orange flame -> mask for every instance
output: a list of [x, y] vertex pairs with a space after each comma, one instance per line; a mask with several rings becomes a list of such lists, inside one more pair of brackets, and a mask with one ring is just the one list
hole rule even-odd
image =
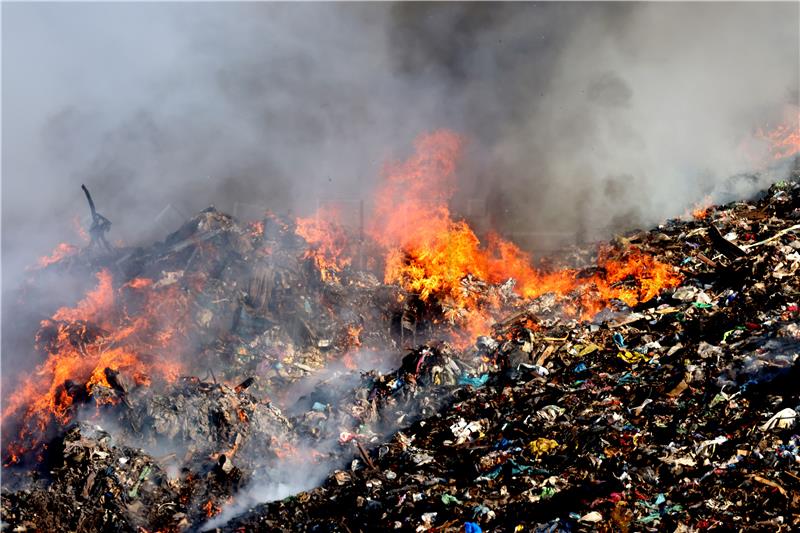
[[[81, 386], [90, 396], [97, 385], [113, 388], [106, 375], [106, 370], [123, 371], [132, 377], [137, 384], [146, 385], [153, 374], [169, 381], [176, 379], [181, 369], [180, 362], [173, 357], [150, 356], [145, 354], [173, 354], [178, 347], [175, 343], [183, 326], [175, 324], [174, 317], [185, 315], [180, 311], [187, 303], [175, 286], [153, 291], [151, 279], [135, 279], [115, 291], [111, 274], [105, 269], [97, 274], [98, 284], [74, 307], [64, 307], [55, 312], [51, 318], [43, 321], [37, 337], [37, 347], [47, 353], [47, 358], [28, 376], [24, 378], [5, 403], [2, 415], [3, 423], [11, 416], [22, 413], [22, 428], [19, 441], [40, 440], [52, 419], [65, 425], [71, 418], [74, 395]], [[118, 302], [117, 291], [134, 290], [142, 297], [142, 305], [131, 316], [127, 308]]]
[[124, 285], [133, 289], [140, 289], [147, 288], [153, 285], [153, 280], [146, 278], [134, 278]]
[[[40, 257], [37, 261], [36, 268], [45, 268], [53, 264], [60, 262], [68, 257], [76, 254], [79, 250], [78, 246], [63, 242], [58, 244], [48, 256]], [[82, 241], [88, 243], [90, 240], [89, 236], [81, 224], [79, 216], [75, 216], [72, 220], [72, 224], [73, 228]]]
[[66, 258], [75, 254], [79, 251], [76, 246], [66, 243], [59, 243], [50, 255], [39, 258], [36, 266], [39, 268], [45, 268], [53, 264], [60, 262]]
[[215, 516], [221, 512], [221, 508], [214, 504], [212, 500], [208, 500], [203, 506], [203, 509], [205, 513], [207, 518], [211, 518]]
[[304, 256], [313, 259], [319, 271], [323, 281], [334, 280], [342, 269], [351, 263], [351, 258], [346, 255], [347, 241], [346, 232], [339, 222], [339, 213], [335, 208], [322, 206], [313, 217], [296, 219], [296, 234], [303, 238], [310, 247]]
[[612, 249], [601, 250], [597, 263], [599, 271], [582, 284], [590, 290], [582, 293], [580, 301], [582, 306], [581, 318], [590, 318], [606, 307], [611, 300], [619, 300], [629, 306], [634, 306], [642, 302], [646, 302], [657, 296], [664, 289], [677, 287], [683, 279], [670, 265], [660, 262], [651, 255], [644, 253], [632, 246], [620, 257], [612, 257]]
[[73, 217], [72, 222], [73, 228], [82, 241], [86, 243], [90, 243], [90, 237], [88, 233], [81, 223], [80, 217], [76, 215]]
[[302, 457], [299, 450], [295, 446], [288, 442], [273, 436], [271, 439], [271, 444], [270, 448], [280, 460], [296, 462], [305, 461], [307, 458]]
[[347, 327], [347, 342], [348, 346], [353, 347], [361, 347], [362, 343], [360, 336], [363, 330], [363, 326], [352, 324]]
[[351, 324], [347, 326], [344, 336], [343, 343], [346, 348], [346, 352], [342, 355], [341, 360], [345, 367], [351, 370], [356, 370], [358, 365], [354, 357], [357, 353], [358, 348], [362, 346], [361, 334], [363, 330], [363, 325]]
[[[468, 345], [477, 336], [487, 334], [508, 298], [534, 298], [553, 292], [568, 313], [586, 320], [617, 299], [630, 306], [652, 299], [661, 290], [679, 285], [681, 278], [674, 268], [633, 247], [623, 252], [610, 249], [600, 250], [596, 269], [590, 274], [573, 269], [545, 271], [533, 267], [530, 255], [497, 234], [489, 234], [483, 244], [466, 221], [454, 218], [448, 205], [453, 192], [458, 159], [464, 143], [454, 132], [442, 130], [417, 138], [414, 153], [407, 160], [387, 166], [366, 231], [383, 250], [384, 280], [416, 295], [423, 302], [437, 302], [453, 329], [455, 345]], [[160, 285], [147, 278], [135, 278], [115, 289], [109, 271], [98, 272], [98, 284], [74, 307], [61, 308], [43, 323], [36, 342], [48, 357], [10, 396], [2, 413], [4, 422], [11, 415], [23, 414], [20, 442], [39, 441], [50, 423], [70, 421], [79, 392], [90, 397], [99, 386], [114, 388], [109, 370], [131, 376], [138, 385], [147, 386], [153, 377], [174, 381], [182, 367], [175, 357], [190, 321], [188, 297], [179, 284]], [[334, 280], [351, 261], [346, 233], [334, 208], [322, 208], [314, 217], [297, 219], [295, 232], [310, 245], [304, 257], [313, 260], [323, 280]], [[352, 324], [346, 331], [345, 365], [356, 367], [352, 349], [361, 346], [361, 327]], [[299, 457], [297, 450], [287, 443], [275, 443], [276, 454], [289, 458]], [[187, 276], [187, 284], [201, 290], [205, 275]], [[25, 450], [15, 445], [7, 451], [13, 459]], [[264, 221], [275, 220], [285, 232], [289, 228], [269, 213]], [[252, 229], [263, 234], [263, 224]], [[515, 283], [499, 287], [512, 278]], [[476, 289], [491, 284], [490, 290]], [[208, 247], [211, 258], [217, 252]]]
[[[607, 254], [599, 258], [600, 273], [579, 279], [575, 270], [542, 272], [532, 267], [530, 257], [516, 246], [497, 235], [489, 235], [485, 247], [465, 220], [453, 220], [447, 203], [452, 193], [457, 160], [462, 150], [463, 141], [453, 132], [441, 130], [419, 137], [415, 143], [415, 153], [406, 161], [388, 167], [384, 184], [379, 191], [369, 230], [372, 237], [386, 249], [384, 280], [388, 283], [396, 283], [426, 302], [432, 299], [447, 303], [449, 318], [473, 339], [475, 335], [488, 333], [492, 320], [492, 311], [498, 304], [466, 289], [463, 282], [468, 275], [493, 284], [503, 283], [511, 277], [516, 281], [515, 292], [526, 299], [549, 293], [566, 296], [578, 288], [593, 293], [580, 299], [579, 316], [585, 318], [605, 307], [611, 299], [619, 299], [630, 305], [652, 298], [663, 288], [676, 286], [681, 279], [671, 268], [640, 252], [631, 252], [621, 259], [613, 259]], [[635, 278], [639, 285], [631, 289], [617, 285], [630, 277]]]
[[250, 222], [247, 226], [247, 231], [248, 235], [252, 238], [258, 238], [263, 237], [264, 233], [265, 227], [263, 220]]
[[706, 195], [701, 201], [696, 203], [693, 207], [691, 212], [691, 216], [696, 220], [702, 220], [706, 219], [710, 212], [713, 205], [712, 199], [710, 195]]
[[761, 129], [757, 131], [756, 136], [768, 143], [771, 156], [777, 160], [787, 158], [800, 153], [800, 110], [796, 110], [790, 113], [786, 113], [787, 118], [786, 122], [768, 131]]

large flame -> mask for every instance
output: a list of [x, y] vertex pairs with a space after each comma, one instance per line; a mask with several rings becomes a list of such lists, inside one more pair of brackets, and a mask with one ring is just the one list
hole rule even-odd
[[[4, 424], [12, 416], [22, 415], [22, 428], [19, 441], [38, 441], [53, 420], [65, 425], [72, 417], [75, 391], [82, 388], [90, 396], [98, 385], [113, 388], [107, 378], [107, 371], [123, 371], [139, 384], [149, 384], [152, 377], [173, 381], [181, 370], [180, 360], [173, 355], [184, 329], [180, 322], [185, 313], [186, 299], [175, 285], [154, 290], [152, 280], [137, 278], [115, 290], [111, 274], [105, 269], [97, 274], [98, 284], [74, 307], [62, 307], [49, 319], [43, 321], [37, 337], [37, 347], [46, 354], [46, 358], [33, 373], [24, 379], [6, 401], [2, 414]], [[125, 292], [125, 303], [118, 296]]]
[[[582, 319], [590, 318], [615, 299], [632, 306], [655, 297], [662, 289], [676, 286], [681, 280], [674, 268], [635, 248], [600, 250], [595, 268], [590, 271], [537, 269], [527, 253], [497, 234], [488, 234], [483, 243], [465, 220], [454, 217], [449, 207], [459, 158], [464, 144], [459, 136], [445, 129], [418, 137], [413, 154], [407, 160], [387, 166], [366, 230], [382, 256], [384, 282], [398, 285], [423, 302], [439, 308], [458, 345], [470, 345], [478, 335], [487, 334], [510, 298], [532, 299], [551, 292], [559, 298], [565, 312]], [[36, 345], [47, 358], [10, 394], [2, 412], [4, 428], [9, 418], [21, 423], [22, 435], [8, 448], [13, 460], [24, 448], [19, 445], [41, 442], [51, 422], [68, 423], [75, 415], [75, 404], [94, 398], [96, 404], [119, 401], [124, 394], [116, 373], [132, 378], [139, 385], [149, 385], [152, 379], [172, 381], [182, 369], [180, 355], [188, 332], [189, 292], [178, 284], [154, 283], [151, 279], [137, 278], [115, 288], [111, 274], [106, 269], [97, 274], [97, 285], [75, 306], [60, 309], [41, 324]], [[315, 264], [323, 281], [335, 280], [351, 262], [350, 245], [336, 210], [324, 207], [314, 217], [297, 219], [295, 231], [309, 246], [306, 256]], [[361, 326], [355, 323], [346, 331], [344, 345], [349, 347], [343, 362], [350, 367], [361, 343]], [[252, 238], [265, 238], [265, 223], [277, 222], [285, 232], [289, 227], [271, 215], [247, 229]], [[188, 287], [202, 290], [203, 277], [187, 278]]]
[[[578, 272], [570, 269], [545, 273], [532, 267], [531, 258], [514, 244], [495, 234], [489, 234], [485, 247], [466, 221], [454, 219], [448, 206], [458, 159], [464, 143], [453, 131], [441, 130], [421, 137], [415, 142], [415, 153], [404, 162], [387, 167], [385, 182], [378, 192], [375, 210], [369, 228], [371, 236], [386, 249], [384, 278], [387, 283], [397, 283], [426, 302], [432, 299], [450, 303], [457, 311], [451, 318], [462, 326], [470, 335], [487, 333], [491, 322], [492, 302], [479, 301], [480, 294], [465, 289], [463, 282], [468, 275], [495, 285], [514, 278], [517, 295], [530, 299], [550, 292], [563, 297], [580, 289], [583, 293], [575, 310], [581, 318], [590, 317], [616, 298], [631, 306], [650, 299], [663, 289], [676, 286], [681, 280], [671, 267], [635, 249], [617, 258], [607, 251], [599, 256], [597, 274], [579, 278]], [[626, 281], [635, 280], [634, 287], [622, 285]]]

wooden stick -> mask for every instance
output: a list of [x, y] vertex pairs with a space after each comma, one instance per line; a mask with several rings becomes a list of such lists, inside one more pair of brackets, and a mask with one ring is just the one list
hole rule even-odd
[[744, 250], [748, 250], [755, 247], [765, 244], [774, 240], [786, 234], [796, 230], [800, 229], [800, 223], [780, 231], [771, 237], [753, 244], [746, 245], [741, 247]]

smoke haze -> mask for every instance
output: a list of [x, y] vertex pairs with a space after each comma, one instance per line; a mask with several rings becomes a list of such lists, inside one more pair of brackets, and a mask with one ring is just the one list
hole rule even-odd
[[507, 234], [558, 231], [570, 235], [580, 225], [611, 231], [675, 216], [725, 178], [755, 166], [742, 144], [756, 127], [778, 123], [785, 108], [798, 100], [798, 4], [587, 4], [565, 3], [525, 4], [4, 4], [4, 73], [3, 246], [7, 281], [61, 240], [77, 241], [70, 220], [88, 215], [78, 186], [84, 181], [94, 193], [99, 209], [115, 222], [110, 238], [132, 244], [176, 228], [178, 220], [209, 204], [242, 215], [264, 208], [309, 212], [322, 198], [362, 199], [379, 178], [382, 162], [402, 155], [416, 134], [440, 127], [454, 128], [468, 140], [468, 154], [461, 171], [460, 205], [464, 214], [482, 214], [487, 206], [494, 225]]

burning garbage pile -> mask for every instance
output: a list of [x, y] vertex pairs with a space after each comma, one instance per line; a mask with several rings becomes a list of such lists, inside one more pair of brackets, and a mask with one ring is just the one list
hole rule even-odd
[[32, 288], [40, 276], [74, 274], [90, 285], [83, 297], [43, 319], [33, 344], [42, 360], [3, 396], [3, 522], [17, 529], [164, 531], [206, 527], [351, 531], [383, 527], [419, 530], [524, 530], [559, 527], [677, 528], [790, 527], [798, 513], [798, 463], [794, 429], [799, 394], [790, 386], [796, 376], [800, 195], [797, 182], [778, 183], [756, 201], [706, 207], [690, 220], [671, 220], [654, 230], [627, 234], [599, 248], [571, 248], [542, 268], [514, 244], [494, 234], [481, 238], [449, 209], [462, 140], [450, 131], [421, 136], [408, 160], [387, 165], [373, 211], [357, 235], [343, 226], [335, 210], [324, 208], [311, 217], [294, 219], [270, 213], [248, 225], [209, 207], [161, 242], [141, 248], [111, 248], [104, 239], [111, 221], [97, 214], [90, 195], [93, 245], [83, 249], [62, 245], [30, 272]]
[[[797, 269], [800, 264], [800, 185], [786, 182], [773, 186], [759, 201], [710, 207], [703, 220], [671, 221], [656, 230], [624, 236], [625, 246], [635, 245], [674, 262], [684, 279], [680, 286], [648, 301], [603, 312], [592, 321], [579, 322], [552, 311], [552, 294], [529, 301], [523, 309], [494, 325], [492, 335], [482, 337], [468, 350], [456, 352], [446, 346], [411, 351], [400, 370], [369, 389], [401, 403], [409, 392], [428, 399], [431, 387], [442, 386], [451, 394], [448, 406], [373, 445], [369, 453], [330, 475], [319, 488], [257, 507], [228, 524], [228, 529], [280, 529], [283, 524], [299, 524], [311, 531], [351, 531], [381, 528], [423, 531], [550, 531], [567, 529], [670, 530], [725, 529], [796, 530], [800, 505], [800, 463], [796, 422], [800, 399], [796, 386], [800, 340]], [[464, 371], [463, 362], [492, 362], [476, 376]], [[424, 373], [428, 357], [442, 377]]]

